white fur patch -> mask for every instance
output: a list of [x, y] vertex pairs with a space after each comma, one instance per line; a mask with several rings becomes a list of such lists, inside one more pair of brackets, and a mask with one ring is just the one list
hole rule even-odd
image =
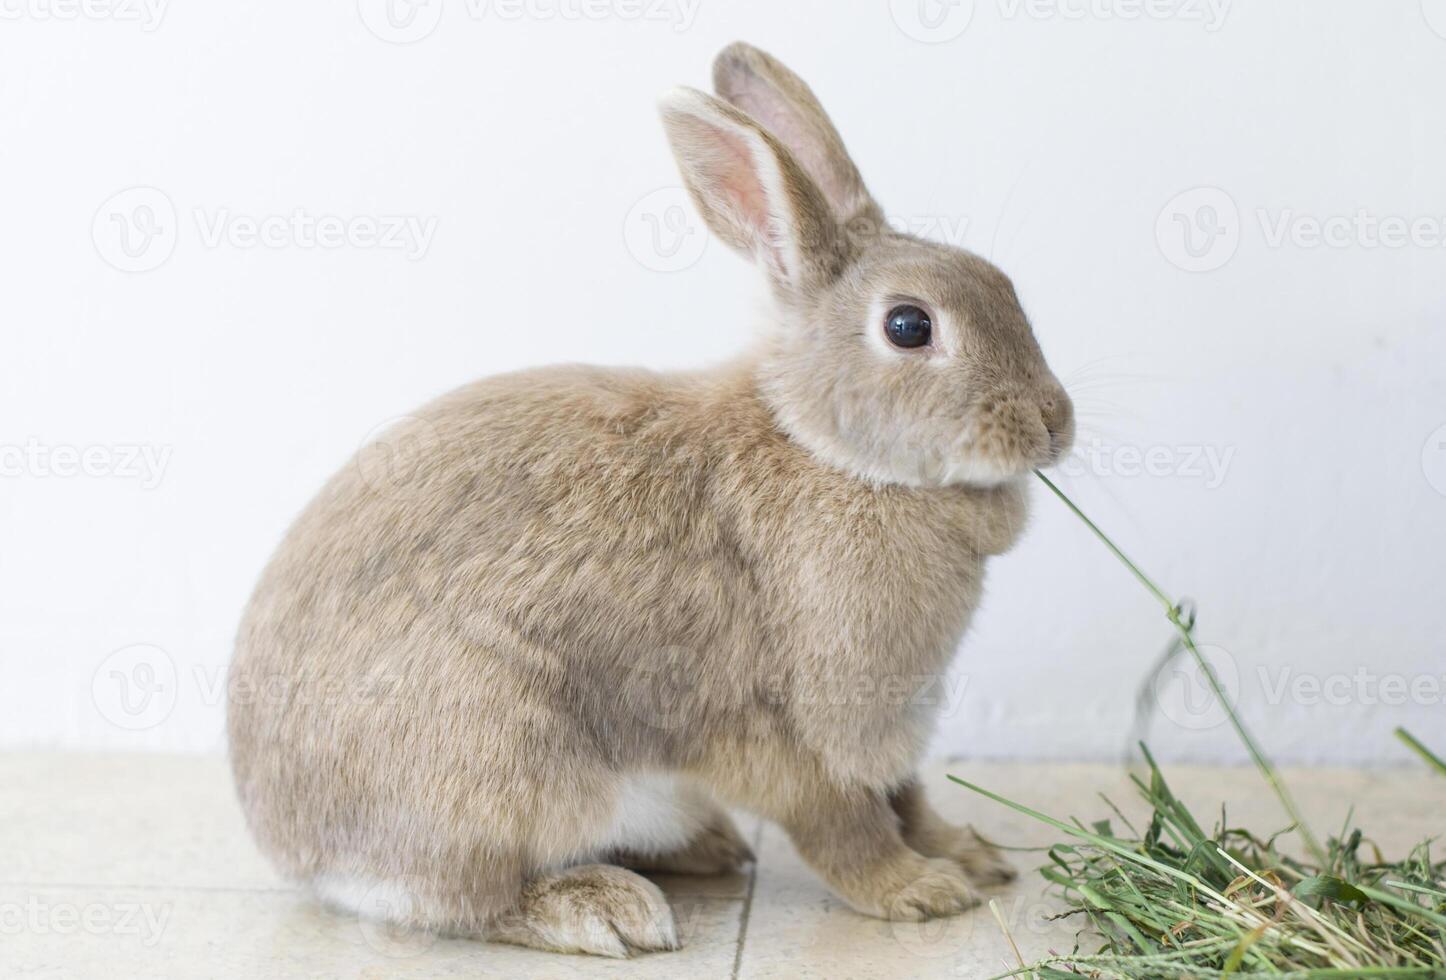
[[371, 921], [394, 921], [406, 915], [412, 908], [415, 898], [403, 882], [368, 878], [345, 874], [321, 874], [312, 880], [312, 888], [323, 902], [338, 909], [357, 914], [360, 918]]
[[627, 777], [620, 783], [611, 821], [598, 844], [599, 849], [626, 849], [642, 853], [657, 854], [680, 848], [690, 840], [699, 828], [697, 819], [680, 797], [677, 777], [661, 774], [639, 774]]

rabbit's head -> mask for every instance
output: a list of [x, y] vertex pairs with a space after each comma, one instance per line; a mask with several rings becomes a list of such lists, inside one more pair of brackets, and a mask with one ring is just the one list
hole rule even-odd
[[742, 43], [721, 52], [713, 69], [718, 98], [686, 87], [667, 94], [661, 106], [665, 126], [688, 191], [715, 236], [758, 261], [769, 277], [780, 319], [760, 368], [764, 394], [783, 429], [823, 461], [871, 481], [922, 486], [952, 484], [995, 485], [1052, 462], [1070, 449], [1074, 414], [1068, 397], [1044, 359], [1008, 277], [980, 256], [892, 230], [870, 195], [833, 125], [805, 83], [772, 57]]

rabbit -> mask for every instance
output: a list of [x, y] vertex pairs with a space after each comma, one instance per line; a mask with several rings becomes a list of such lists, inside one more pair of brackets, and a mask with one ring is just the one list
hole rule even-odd
[[892, 229], [809, 86], [769, 54], [737, 42], [716, 56], [713, 95], [680, 87], [661, 98], [661, 117], [688, 193], [714, 236], [755, 261], [767, 277], [770, 321], [750, 349], [717, 368], [681, 374], [570, 365], [528, 370], [477, 381], [418, 410], [335, 475], [298, 519], [262, 574], [239, 629], [228, 689], [228, 741], [238, 795], [255, 841], [280, 871], [332, 906], [415, 930], [616, 958], [680, 947], [675, 917], [658, 885], [639, 873], [727, 874], [753, 860], [729, 809], [777, 823], [825, 885], [857, 912], [898, 921], [957, 915], [980, 901], [979, 889], [1013, 876], [1007, 861], [969, 829], [946, 822], [928, 803], [915, 772], [935, 723], [937, 689], [980, 600], [985, 563], [1014, 543], [1026, 519], [1026, 476], [1067, 452], [1074, 434], [1071, 401], [1047, 365], [1009, 279], [982, 257]]

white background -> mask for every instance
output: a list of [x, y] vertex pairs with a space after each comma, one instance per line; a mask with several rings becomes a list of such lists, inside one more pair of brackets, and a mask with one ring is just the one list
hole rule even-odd
[[[1390, 731], [1399, 723], [1446, 749], [1446, 549], [1446, 125], [1446, 2], [1041, 0], [790, 2], [755, 0], [532, 0], [521, 10], [430, 0], [397, 32], [371, 1], [123, 4], [3, 0], [0, 24], [0, 320], [0, 672], [0, 745], [217, 750], [222, 747], [221, 681], [236, 621], [256, 575], [293, 515], [376, 426], [475, 376], [558, 360], [689, 368], [718, 360], [746, 345], [759, 316], [756, 272], [675, 211], [677, 178], [653, 109], [657, 94], [677, 82], [706, 86], [713, 52], [738, 37], [774, 51], [809, 80], [835, 117], [876, 196], [901, 224], [989, 255], [1014, 278], [1052, 365], [1077, 394], [1082, 452], [1063, 485], [1165, 585], [1200, 600], [1201, 628], [1265, 744], [1286, 761], [1409, 763]], [[1056, 502], [1041, 495], [1027, 539], [994, 566], [985, 606], [957, 662], [960, 700], [944, 714], [936, 750], [999, 757], [1116, 759], [1128, 739], [1136, 689], [1169, 631], [1160, 610]], [[1168, 675], [1151, 739], [1165, 758], [1243, 759], [1217, 713], [1190, 710], [1190, 675]], [[246, 245], [246, 222], [293, 215], [360, 221], [349, 244], [322, 248], [282, 228], [268, 245]], [[398, 216], [434, 228], [425, 253], [369, 243], [365, 223]], [[1311, 246], [1311, 222], [1328, 223], [1335, 243]]]

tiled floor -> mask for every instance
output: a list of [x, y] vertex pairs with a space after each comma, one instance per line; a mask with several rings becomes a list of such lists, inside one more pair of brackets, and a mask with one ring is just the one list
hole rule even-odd
[[[684, 950], [621, 961], [562, 956], [497, 945], [396, 934], [322, 909], [279, 882], [249, 842], [233, 798], [224, 760], [192, 756], [0, 754], [0, 977], [499, 977], [836, 978], [987, 977], [1019, 965], [993, 916], [986, 908], [952, 920], [917, 925], [876, 921], [848, 911], [806, 870], [776, 827], [747, 823], [760, 861], [750, 873], [719, 879], [659, 878], [675, 907]], [[959, 762], [931, 766], [926, 781], [940, 810], [1009, 846], [1039, 846], [1052, 840], [1049, 829], [943, 780], [949, 771], [1056, 816], [1097, 819], [1105, 814], [1098, 790], [1135, 812], [1123, 773], [1105, 766], [1032, 766]], [[1312, 770], [1287, 774], [1305, 810], [1321, 828], [1338, 827], [1350, 803], [1382, 849], [1391, 853], [1446, 829], [1446, 781], [1415, 771], [1374, 773]], [[1043, 892], [1037, 851], [1013, 854], [1023, 877], [992, 896], [1026, 958], [1073, 944], [1073, 925], [1047, 920], [1057, 907]], [[1171, 778], [1178, 793], [1203, 813], [1228, 800], [1232, 823], [1274, 828], [1283, 822], [1252, 771], [1177, 767]]]

